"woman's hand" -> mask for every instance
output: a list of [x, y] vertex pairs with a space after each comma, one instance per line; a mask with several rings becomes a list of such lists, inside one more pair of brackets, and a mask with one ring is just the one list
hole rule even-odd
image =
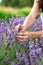
[[19, 41], [24, 41], [29, 40], [30, 37], [34, 38], [32, 39], [39, 38], [40, 38], [41, 35], [43, 35], [43, 31], [31, 32], [26, 31], [24, 32], [17, 33], [19, 34], [16, 36]]
[[21, 31], [19, 32], [24, 32], [26, 29], [26, 25], [17, 24], [19, 25], [15, 26], [16, 27], [12, 30], [15, 32], [18, 31], [18, 30], [21, 25]]
[[18, 31], [18, 30], [20, 26], [20, 24], [19, 24], [16, 26], [15, 27], [13, 30], [14, 32]]
[[28, 31], [23, 32], [18, 33], [18, 35], [16, 36], [19, 42], [20, 41], [27, 41], [29, 39], [30, 35]]

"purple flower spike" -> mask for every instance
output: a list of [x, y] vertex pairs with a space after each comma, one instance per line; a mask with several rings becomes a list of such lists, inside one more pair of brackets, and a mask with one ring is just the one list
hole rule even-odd
[[20, 43], [21, 46], [25, 46], [25, 42], [23, 41], [21, 42]]
[[11, 64], [12, 65], [16, 65], [13, 61]]
[[9, 57], [8, 57], [3, 61], [7, 64], [9, 61]]
[[42, 48], [37, 48], [39, 49], [36, 49], [37, 54], [40, 54], [42, 52]]
[[35, 48], [34, 42], [29, 42], [29, 48], [30, 50], [34, 49], [34, 46]]
[[16, 56], [19, 60], [21, 57], [21, 56], [19, 52], [17, 50], [16, 52]]

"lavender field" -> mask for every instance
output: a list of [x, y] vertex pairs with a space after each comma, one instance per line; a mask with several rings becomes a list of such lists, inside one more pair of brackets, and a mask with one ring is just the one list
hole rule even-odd
[[[16, 38], [17, 33], [19, 33], [21, 29], [21, 28], [20, 26], [17, 32], [12, 31], [14, 30], [13, 29], [16, 25], [21, 24], [22, 25], [26, 17], [21, 17], [21, 18], [17, 16], [15, 19], [13, 16], [9, 19], [8, 23], [7, 20], [2, 19], [0, 22], [0, 65], [43, 65], [43, 35], [40, 35], [42, 36], [38, 39], [34, 39], [34, 41], [32, 37], [30, 37], [29, 41], [25, 42], [25, 41], [19, 43]], [[41, 27], [41, 23], [39, 28], [38, 24], [38, 22], [40, 19], [39, 17], [36, 21], [35, 19], [35, 22], [37, 21], [37, 23], [34, 23], [33, 24], [34, 26], [32, 27], [31, 25], [30, 29], [27, 30], [29, 31], [33, 31], [42, 30]], [[36, 24], [37, 25], [35, 25], [35, 24]], [[37, 27], [37, 28], [36, 29], [36, 27]], [[35, 28], [35, 29], [34, 30], [34, 28]]]

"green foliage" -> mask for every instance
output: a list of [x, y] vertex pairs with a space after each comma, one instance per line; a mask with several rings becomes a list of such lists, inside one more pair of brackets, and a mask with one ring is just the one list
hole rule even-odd
[[2, 4], [6, 6], [14, 6], [21, 7], [28, 6], [32, 7], [34, 0], [24, 0], [26, 1], [22, 0], [2, 0]]
[[[18, 10], [18, 12], [17, 10], [15, 14], [13, 11], [12, 13], [15, 18], [17, 15], [20, 17], [26, 16], [31, 12], [29, 11]], [[11, 11], [10, 13], [8, 12], [7, 12], [0, 10], [0, 20], [6, 17], [7, 17], [8, 20], [11, 16]], [[39, 13], [38, 13], [37, 17], [41, 14]]]
[[32, 7], [33, 3], [34, 0], [24, 0], [26, 1], [22, 0], [18, 0], [20, 1], [19, 7], [20, 6], [24, 7], [22, 6], [28, 6]]
[[18, 6], [19, 2], [19, 0], [2, 0], [2, 4], [6, 6]]

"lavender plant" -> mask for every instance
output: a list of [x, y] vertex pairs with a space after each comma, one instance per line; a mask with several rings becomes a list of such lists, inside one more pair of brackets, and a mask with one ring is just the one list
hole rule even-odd
[[[0, 22], [0, 65], [43, 65], [43, 35], [40, 37], [40, 39], [36, 39], [33, 42], [32, 37], [30, 37], [30, 40], [27, 43], [23, 41], [18, 44], [18, 42], [16, 38], [17, 33], [19, 33], [21, 29], [22, 29], [21, 26], [23, 23], [25, 19], [25, 17], [19, 18], [19, 17], [14, 18], [13, 16], [9, 19], [9, 22], [6, 22], [6, 20], [3, 19], [3, 20]], [[35, 31], [39, 29], [39, 26], [37, 27], [38, 23], [37, 20], [35, 20], [37, 22], [37, 24], [36, 23], [33, 24], [33, 28], [30, 27], [30, 29], [32, 32], [33, 30]], [[18, 31], [14, 32], [13, 29], [16, 25], [21, 24], [19, 28]], [[36, 27], [37, 27], [37, 28]], [[35, 29], [34, 29], [35, 28]]]

